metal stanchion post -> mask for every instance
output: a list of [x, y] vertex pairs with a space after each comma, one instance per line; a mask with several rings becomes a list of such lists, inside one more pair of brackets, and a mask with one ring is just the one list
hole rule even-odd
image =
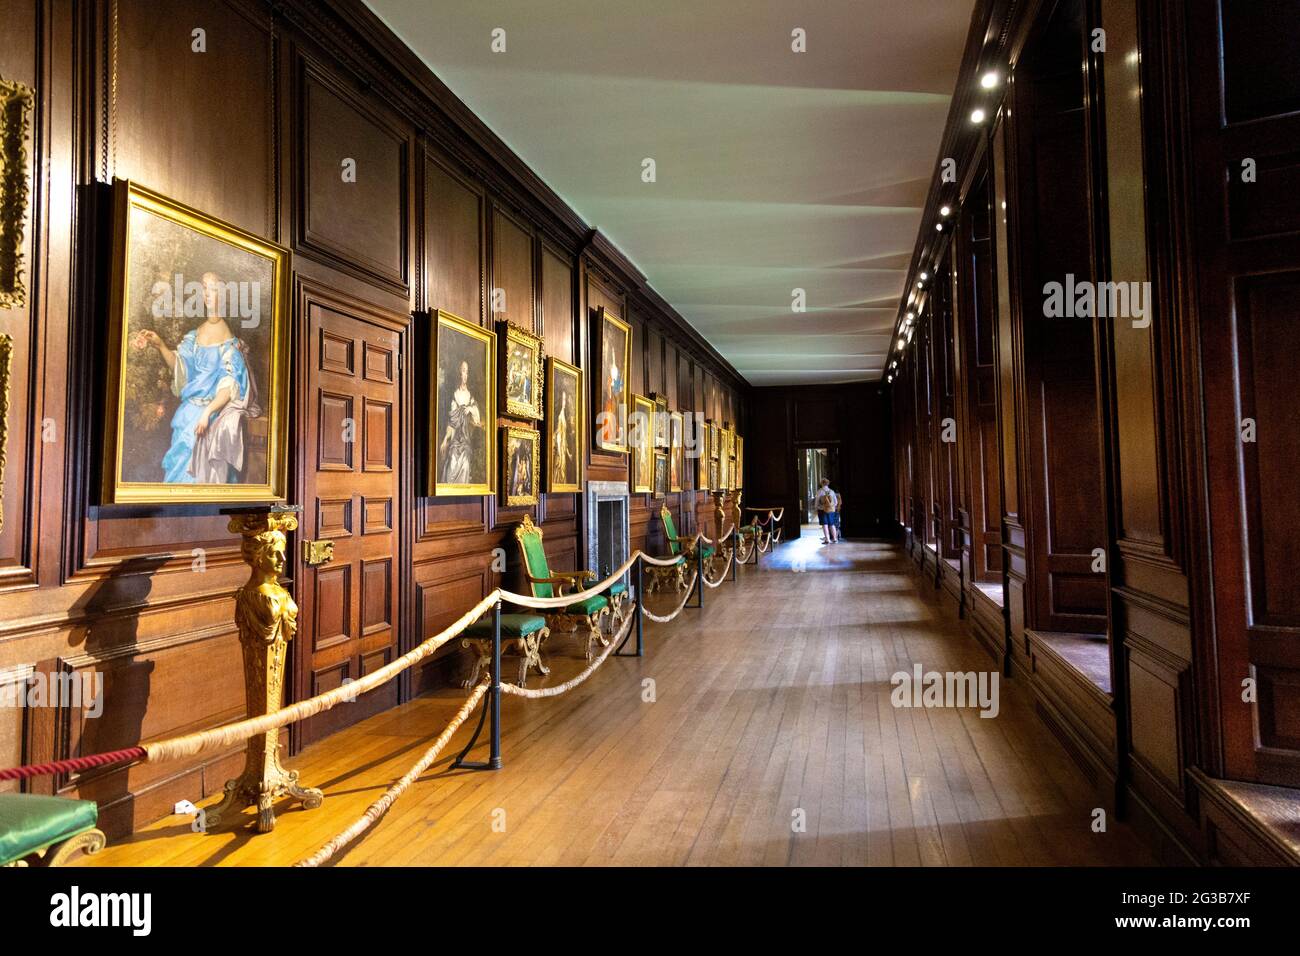
[[637, 637], [636, 656], [642, 657], [644, 653], [643, 634], [643, 560], [638, 557], [637, 566], [637, 585], [636, 590], [637, 608], [636, 627]]
[[490, 750], [489, 763], [490, 769], [498, 769], [502, 767], [500, 710], [501, 704], [501, 603], [499, 599], [493, 606], [493, 650], [491, 702]]

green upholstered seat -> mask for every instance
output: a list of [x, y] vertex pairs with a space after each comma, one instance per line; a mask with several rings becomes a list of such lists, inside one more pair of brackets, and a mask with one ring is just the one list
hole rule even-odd
[[[546, 627], [544, 616], [524, 613], [502, 613], [501, 618], [501, 632], [503, 637], [524, 637]], [[468, 636], [478, 638], [491, 638], [493, 625], [491, 615], [488, 615], [471, 625], [465, 632]]]
[[31, 794], [0, 794], [0, 865], [7, 864], [93, 828], [97, 821], [97, 806], [95, 802]]
[[605, 596], [597, 595], [571, 605], [565, 608], [565, 613], [571, 614], [590, 615], [598, 612], [609, 605], [609, 601]]
[[701, 558], [706, 561], [712, 558], [716, 552], [715, 546], [705, 544], [707, 545], [702, 545], [700, 553]]
[[608, 588], [605, 594], [609, 596], [614, 596], [625, 593], [627, 590], [627, 585], [622, 582], [616, 582]]
[[[526, 573], [535, 578], [549, 578], [551, 574], [543, 545], [540, 533], [525, 533], [520, 536], [526, 563]], [[534, 597], [549, 598], [554, 596], [553, 586], [549, 583], [532, 583], [532, 589]]]

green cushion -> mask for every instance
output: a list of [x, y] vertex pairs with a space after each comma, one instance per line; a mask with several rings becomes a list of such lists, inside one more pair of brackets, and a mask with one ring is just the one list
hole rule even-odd
[[[523, 535], [523, 544], [527, 569], [527, 573], [536, 578], [547, 578], [551, 575], [540, 535], [535, 534]], [[532, 584], [533, 597], [548, 598], [554, 596], [552, 584]]]
[[701, 558], [707, 560], [713, 557], [716, 552], [714, 545], [703, 545], [701, 551]]
[[610, 586], [604, 594], [611, 596], [621, 594], [627, 591], [627, 584], [619, 582]]
[[670, 512], [661, 512], [661, 518], [663, 522], [666, 535], [669, 541], [672, 554], [679, 554], [681, 550], [679, 542], [676, 540], [678, 536], [675, 526], [675, 522]]
[[95, 802], [32, 794], [0, 794], [0, 865], [20, 859], [34, 852], [93, 828], [97, 821], [97, 806]]
[[571, 605], [565, 608], [565, 612], [571, 614], [591, 615], [608, 606], [609, 603], [606, 597], [597, 595]]
[[741, 527], [740, 529], [741, 533], [750, 534], [756, 533], [760, 528], [756, 525], [751, 524]]
[[[539, 615], [523, 613], [502, 613], [501, 618], [501, 634], [507, 637], [522, 637], [533, 633], [545, 627], [545, 618]], [[470, 626], [466, 631], [469, 636], [477, 638], [492, 638], [492, 619], [489, 615]]]

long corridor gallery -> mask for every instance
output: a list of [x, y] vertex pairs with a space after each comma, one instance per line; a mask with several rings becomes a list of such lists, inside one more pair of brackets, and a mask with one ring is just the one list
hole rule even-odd
[[[924, 899], [1017, 908], [1087, 927], [1255, 928], [1279, 898], [1248, 890], [1300, 861], [1300, 586], [1290, 564], [1300, 527], [1300, 0], [0, 0], [0, 864], [50, 928], [104, 926], [114, 879], [136, 878], [161, 900], [292, 865], [396, 904], [414, 885], [364, 883], [360, 869], [494, 867], [499, 897], [528, 898], [516, 867], [638, 869], [648, 894], [703, 902], [687, 867], [804, 868], [888, 911], [928, 920]], [[844, 868], [895, 867], [894, 882], [839, 883]], [[311, 906], [320, 884], [262, 885]]]

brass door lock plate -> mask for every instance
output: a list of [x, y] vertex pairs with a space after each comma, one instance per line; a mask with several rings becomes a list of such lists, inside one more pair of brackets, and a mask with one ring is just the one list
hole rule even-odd
[[334, 556], [334, 541], [327, 539], [307, 540], [302, 542], [302, 553], [304, 563], [309, 566], [318, 566], [330, 562]]

